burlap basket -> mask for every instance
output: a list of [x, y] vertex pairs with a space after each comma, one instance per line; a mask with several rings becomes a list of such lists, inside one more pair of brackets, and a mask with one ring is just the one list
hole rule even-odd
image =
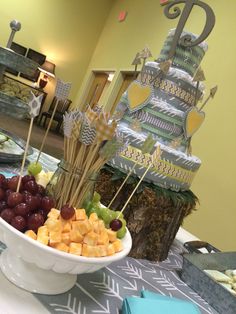
[[[143, 182], [134, 195], [124, 212], [125, 219], [127, 220], [127, 225], [132, 236], [133, 244], [130, 256], [137, 258], [141, 258], [156, 261], [162, 261], [166, 259], [171, 245], [181, 224], [186, 216], [190, 214], [195, 207], [198, 200], [196, 196], [191, 191], [179, 192], [175, 192], [158, 187], [152, 184]], [[116, 170], [109, 166], [105, 166], [102, 170], [98, 179], [96, 187], [96, 191], [101, 195], [101, 202], [106, 206], [108, 205], [123, 181], [126, 175]], [[112, 207], [115, 210], [119, 210], [122, 208], [138, 181], [136, 177], [131, 177], [122, 189]]]

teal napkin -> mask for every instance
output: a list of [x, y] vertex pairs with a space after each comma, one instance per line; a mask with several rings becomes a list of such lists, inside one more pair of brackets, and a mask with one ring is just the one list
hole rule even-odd
[[7, 178], [11, 178], [11, 177], [16, 175], [16, 173], [8, 172], [1, 172], [1, 174], [2, 174]]
[[143, 296], [142, 298], [136, 297], [128, 297], [124, 299], [122, 309], [122, 314], [180, 314], [199, 314], [201, 313], [196, 305], [190, 302], [179, 299], [161, 295], [157, 294], [147, 291], [142, 291], [141, 295]]

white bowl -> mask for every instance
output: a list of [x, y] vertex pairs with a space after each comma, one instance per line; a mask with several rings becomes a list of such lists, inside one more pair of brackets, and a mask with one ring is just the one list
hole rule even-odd
[[77, 278], [77, 274], [90, 273], [98, 270], [108, 265], [113, 262], [121, 259], [128, 255], [132, 245], [131, 237], [128, 229], [125, 236], [122, 240], [123, 246], [123, 250], [112, 256], [106, 257], [92, 258], [78, 256], [60, 251], [42, 244], [28, 237], [14, 228], [0, 217], [0, 240], [8, 247], [1, 253], [0, 263], [0, 267], [5, 276], [13, 283], [19, 287], [34, 293], [47, 294], [59, 294], [67, 291], [74, 286]]

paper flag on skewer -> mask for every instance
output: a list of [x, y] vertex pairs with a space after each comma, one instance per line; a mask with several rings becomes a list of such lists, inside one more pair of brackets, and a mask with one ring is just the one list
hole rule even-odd
[[96, 136], [96, 131], [95, 127], [93, 127], [89, 124], [87, 120], [84, 120], [82, 124], [80, 134], [79, 139], [82, 143], [86, 145], [90, 145], [94, 143]]
[[28, 104], [29, 108], [29, 114], [31, 118], [34, 118], [39, 115], [41, 105], [42, 101], [44, 95], [42, 94], [36, 97], [32, 91], [31, 90], [31, 95], [30, 100]]
[[162, 73], [165, 75], [169, 72], [169, 69], [172, 63], [172, 61], [170, 60], [166, 60], [168, 61], [161, 62], [159, 65], [159, 67]]
[[218, 89], [218, 86], [213, 87], [210, 91], [210, 95], [213, 99]]
[[159, 69], [156, 74], [150, 81], [151, 84], [156, 82], [156, 81], [159, 77], [161, 78], [166, 75], [169, 71], [170, 67], [172, 63], [171, 59], [166, 61], [162, 61], [164, 62], [159, 63]]
[[98, 118], [98, 113], [96, 112], [92, 109], [91, 108], [89, 105], [85, 113], [86, 118], [87, 117], [91, 124]]
[[141, 57], [139, 52], [138, 52], [135, 57], [131, 65], [136, 65], [134, 66], [138, 67], [136, 66], [141, 64]]
[[74, 112], [65, 112], [65, 114], [63, 116], [63, 128], [65, 137], [70, 138], [71, 136], [74, 123], [75, 119], [76, 121], [77, 115], [76, 116]]
[[194, 83], [195, 82], [200, 81], [204, 81], [206, 80], [204, 72], [201, 68], [198, 68], [198, 69], [195, 74], [193, 78]]
[[143, 154], [150, 153], [152, 150], [156, 142], [156, 140], [152, 137], [153, 136], [149, 133], [147, 137], [143, 143], [141, 147], [141, 150]]
[[147, 46], [145, 47], [144, 48], [139, 54], [139, 57], [145, 59], [150, 58], [148, 57], [152, 57], [152, 54], [149, 48]]
[[123, 145], [124, 144], [120, 142], [115, 138], [114, 138], [111, 140], [106, 142], [102, 148], [100, 149], [99, 154], [101, 157], [102, 158], [108, 160], [115, 156], [116, 155], [118, 150], [120, 150]]
[[72, 140], [77, 141], [79, 138], [81, 127], [81, 121], [77, 121], [79, 120], [75, 121], [74, 120], [73, 127], [71, 135]]
[[96, 120], [96, 124], [97, 140], [101, 142], [105, 140], [110, 140], [113, 138], [116, 128], [117, 124], [116, 121], [113, 120], [109, 125], [108, 122], [106, 115], [102, 114], [100, 114], [98, 119]]
[[210, 91], [210, 93], [206, 100], [205, 100], [203, 104], [200, 108], [199, 110], [200, 112], [207, 103], [210, 99], [210, 98], [214, 98], [215, 95], [218, 89], [218, 86], [213, 87]]
[[[28, 132], [27, 137], [24, 154], [23, 157], [20, 171], [19, 178], [17, 185], [16, 192], [19, 192], [21, 182], [23, 174], [25, 163], [29, 145], [34, 119], [39, 113], [43, 95], [36, 97], [31, 90], [31, 96], [32, 96], [28, 103], [29, 107], [29, 114], [31, 118], [30, 120], [30, 124]], [[36, 164], [38, 162], [37, 160]]]
[[62, 79], [57, 79], [56, 87], [55, 92], [55, 97], [60, 100], [66, 100], [68, 98], [71, 87], [72, 84], [70, 83], [66, 83], [61, 80]]
[[196, 82], [195, 91], [194, 106], [198, 105], [197, 104], [198, 93], [200, 81], [204, 81], [205, 80], [205, 76], [203, 70], [199, 67], [195, 74], [193, 78], [193, 82]]
[[137, 132], [141, 132], [142, 130], [141, 124], [139, 120], [136, 118], [134, 120], [133, 118], [131, 125], [130, 123], [130, 128], [135, 131]]

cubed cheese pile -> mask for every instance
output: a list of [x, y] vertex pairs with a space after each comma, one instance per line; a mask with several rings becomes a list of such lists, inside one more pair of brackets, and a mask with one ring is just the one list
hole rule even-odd
[[84, 209], [76, 209], [75, 214], [70, 220], [66, 220], [61, 217], [59, 210], [54, 208], [49, 212], [48, 217], [43, 226], [39, 227], [37, 234], [32, 230], [25, 231], [26, 235], [44, 244], [62, 251], [85, 257], [97, 257], [110, 256], [122, 250], [122, 242], [117, 237], [115, 231], [105, 228], [104, 222], [98, 218], [97, 214], [93, 213], [88, 217]]

